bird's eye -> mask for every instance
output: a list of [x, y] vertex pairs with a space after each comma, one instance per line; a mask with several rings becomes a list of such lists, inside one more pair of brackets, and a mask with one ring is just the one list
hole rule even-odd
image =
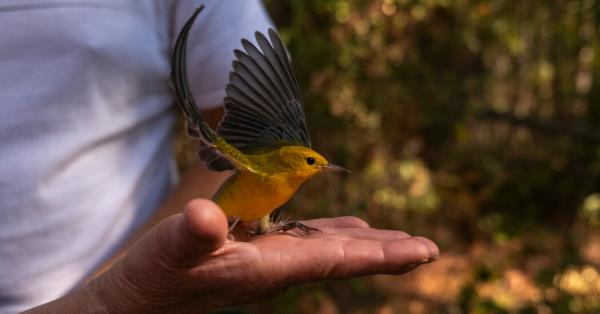
[[308, 157], [307, 156], [306, 161], [308, 165], [313, 165], [315, 163], [315, 159], [312, 157]]

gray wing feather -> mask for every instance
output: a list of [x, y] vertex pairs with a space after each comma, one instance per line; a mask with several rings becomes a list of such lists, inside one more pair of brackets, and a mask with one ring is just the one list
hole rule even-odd
[[184, 25], [177, 38], [172, 58], [172, 71], [170, 81], [172, 87], [175, 93], [177, 103], [184, 114], [186, 121], [187, 132], [189, 136], [201, 139], [203, 142], [197, 152], [198, 157], [206, 164], [209, 169], [217, 171], [231, 170], [235, 167], [222, 153], [211, 144], [216, 140], [216, 135], [203, 118], [195, 103], [194, 99], [189, 87], [186, 68], [187, 64], [187, 59], [186, 52], [188, 36], [190, 30], [196, 18], [203, 9], [204, 5], [200, 5]]
[[299, 145], [310, 147], [310, 139], [306, 125], [300, 92], [284, 46], [274, 30], [269, 30], [269, 39], [259, 32], [255, 33], [259, 48], [246, 40], [242, 40], [243, 51], [238, 50], [234, 51], [237, 60], [233, 61], [233, 68], [226, 91], [227, 96], [224, 100], [226, 114], [220, 124], [217, 133], [231, 144], [243, 152], [285, 145]]

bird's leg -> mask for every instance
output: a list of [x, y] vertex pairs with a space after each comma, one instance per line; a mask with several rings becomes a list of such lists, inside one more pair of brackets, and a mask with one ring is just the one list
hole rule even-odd
[[238, 217], [230, 217], [228, 220], [229, 227], [228, 230], [227, 238], [230, 240], [235, 240], [235, 238], [232, 233], [232, 232], [240, 221], [240, 218]]
[[230, 217], [228, 220], [229, 226], [228, 233], [231, 233], [240, 221], [240, 218], [236, 216], [237, 217]]
[[259, 219], [257, 228], [256, 229], [256, 235], [259, 235], [264, 234], [270, 231], [270, 227], [271, 225], [270, 221], [270, 217], [269, 215], [265, 215]]
[[253, 236], [257, 236], [265, 234], [269, 232], [270, 232], [270, 226], [271, 226], [269, 214], [254, 221], [253, 222], [252, 224], [247, 226], [247, 231], [249, 235]]
[[318, 232], [322, 232], [317, 228], [313, 227], [300, 222], [301, 221], [290, 221], [288, 222], [283, 224], [269, 230], [269, 232], [276, 232], [281, 231], [285, 232], [292, 229], [297, 228], [305, 233], [309, 233], [313, 231]]

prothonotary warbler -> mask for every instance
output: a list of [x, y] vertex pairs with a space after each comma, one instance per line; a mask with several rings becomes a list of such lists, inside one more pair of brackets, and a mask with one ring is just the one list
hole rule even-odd
[[231, 221], [251, 222], [258, 221], [256, 233], [261, 233], [298, 228], [307, 232], [315, 229], [296, 221], [292, 221], [273, 226], [268, 215], [288, 201], [305, 181], [320, 172], [343, 172], [347, 170], [328, 161], [320, 154], [312, 150], [300, 93], [285, 47], [275, 31], [269, 28], [268, 37], [256, 31], [256, 40], [260, 49], [247, 40], [241, 40], [244, 51], [236, 50], [224, 101], [225, 114], [215, 133], [205, 121], [196, 106], [188, 85], [186, 69], [186, 50], [188, 35], [194, 21], [204, 7], [200, 5], [183, 27], [177, 39], [173, 54], [171, 81], [179, 105], [185, 115], [188, 134], [201, 140], [203, 144], [198, 151], [198, 157], [212, 170], [219, 171], [232, 170], [236, 171], [220, 188], [213, 198]]

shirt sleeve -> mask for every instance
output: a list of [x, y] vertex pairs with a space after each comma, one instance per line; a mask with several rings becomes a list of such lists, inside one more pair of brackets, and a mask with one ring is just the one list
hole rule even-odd
[[[272, 23], [260, 0], [204, 0], [205, 8], [198, 17], [190, 32], [187, 51], [187, 64], [189, 84], [199, 109], [208, 109], [220, 106], [225, 96], [225, 89], [234, 58], [233, 50], [241, 48], [242, 37], [255, 43], [254, 32], [259, 31], [265, 33]], [[181, 28], [201, 1], [180, 0], [176, 6], [171, 48]]]

